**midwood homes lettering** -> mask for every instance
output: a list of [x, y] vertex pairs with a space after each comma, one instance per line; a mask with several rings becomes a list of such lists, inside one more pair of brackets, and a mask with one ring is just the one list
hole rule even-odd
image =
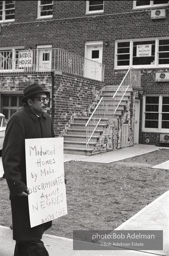
[[40, 224], [57, 218], [67, 214], [66, 193], [66, 189], [64, 181], [65, 180], [64, 175], [63, 149], [63, 138], [46, 138], [44, 139], [30, 139], [26, 140], [26, 158], [27, 180], [27, 184], [30, 194], [28, 197], [29, 204], [29, 208], [31, 227], [35, 226]]

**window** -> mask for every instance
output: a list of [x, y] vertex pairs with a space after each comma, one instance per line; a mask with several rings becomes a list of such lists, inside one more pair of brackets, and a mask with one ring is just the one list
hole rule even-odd
[[144, 125], [143, 130], [146, 131], [169, 131], [169, 97], [167, 96], [146, 96], [143, 98], [144, 102]]
[[100, 1], [95, 0], [91, 1], [86, 1], [86, 13], [94, 13], [98, 12], [97, 13], [105, 11], [104, 10], [104, 1]]
[[136, 40], [120, 41], [116, 42], [115, 57], [115, 68], [128, 68], [132, 66], [135, 68], [137, 67], [142, 68], [151, 68], [164, 67], [168, 66], [169, 68], [169, 38], [167, 39], [158, 39]]
[[12, 115], [19, 110], [22, 106], [21, 100], [22, 96], [20, 95], [11, 95], [3, 94], [5, 95], [1, 95], [1, 97], [2, 107], [1, 105], [2, 112], [5, 116], [5, 119], [8, 120], [9, 120]]
[[38, 1], [38, 18], [44, 18], [53, 17], [53, 1], [49, 1], [47, 0], [45, 1]]
[[11, 71], [19, 69], [18, 65], [19, 51], [22, 49], [17, 49], [14, 48], [10, 49], [0, 49], [0, 72], [7, 71]]
[[0, 22], [9, 21], [14, 21], [15, 17], [15, 1], [0, 1]]
[[138, 1], [134, 1], [133, 4], [133, 8], [135, 9], [146, 8], [150, 8], [162, 6], [168, 6], [169, 2], [168, 0], [156, 0], [152, 1], [144, 0], [136, 0]]

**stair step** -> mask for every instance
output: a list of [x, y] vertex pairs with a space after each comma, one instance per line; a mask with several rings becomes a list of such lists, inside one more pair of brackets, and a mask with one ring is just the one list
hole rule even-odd
[[[71, 148], [85, 148], [86, 146], [86, 141], [64, 141], [64, 149], [65, 147], [68, 148], [66, 147]], [[96, 144], [96, 142], [89, 142], [88, 147], [89, 149], [93, 149]]]
[[[67, 134], [80, 135], [86, 135], [86, 128], [82, 129], [74, 129], [71, 128], [67, 129]], [[103, 129], [98, 129], [93, 133], [96, 135], [101, 135], [101, 134], [103, 131]]]
[[[100, 112], [105, 111], [106, 111], [107, 108], [108, 113], [109, 112], [113, 112], [117, 106], [117, 104], [113, 106], [108, 106], [108, 108], [103, 107], [105, 106], [99, 106], [98, 111], [102, 111]], [[119, 110], [123, 111], [124, 109], [124, 104], [123, 106], [119, 105], [118, 110]]]
[[[86, 124], [89, 119], [89, 117], [81, 118], [83, 117], [75, 117], [74, 120], [74, 124], [77, 123]], [[107, 118], [101, 118], [100, 124], [105, 124], [109, 121], [108, 120]]]
[[[105, 85], [105, 88], [104, 86], [103, 91], [106, 90], [118, 90], [116, 89], [120, 86], [118, 85]], [[123, 85], [119, 88], [123, 89], [126, 89], [126, 85]], [[132, 87], [129, 87], [127, 91], [132, 91], [133, 90]]]
[[[110, 92], [104, 91], [106, 92], [102, 92], [101, 96], [104, 97], [108, 97], [112, 96], [112, 98], [115, 92]], [[115, 97], [122, 97], [122, 96], [124, 93], [125, 92], [118, 92]], [[125, 93], [125, 94], [124, 97], [130, 97], [131, 93], [130, 95], [130, 92], [129, 92]]]
[[[64, 137], [64, 142], [69, 141], [82, 141], [86, 142], [86, 134], [84, 135], [75, 135], [65, 134]], [[91, 142], [95, 142], [95, 144], [98, 140], [99, 136], [96, 136], [94, 135], [91, 140]]]
[[[85, 124], [77, 123], [72, 123], [70, 128], [74, 129], [78, 128], [76, 129], [82, 129], [86, 128]], [[103, 124], [99, 123], [98, 127], [103, 127], [107, 126], [107, 123]], [[95, 124], [92, 124], [92, 122], [90, 122], [90, 126], [93, 126], [94, 129]]]
[[94, 149], [82, 148], [76, 148], [70, 147], [72, 148], [68, 147], [64, 147], [64, 153], [68, 154], [72, 154], [85, 155], [91, 155], [93, 150]]

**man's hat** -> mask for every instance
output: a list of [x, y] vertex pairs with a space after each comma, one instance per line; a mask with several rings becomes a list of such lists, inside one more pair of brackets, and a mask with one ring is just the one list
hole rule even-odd
[[45, 93], [45, 94], [48, 93], [49, 95], [49, 91], [48, 90], [43, 88], [37, 84], [36, 83], [32, 84], [28, 86], [25, 88], [24, 87], [23, 94], [22, 102], [26, 102], [24, 101], [26, 100], [30, 97], [37, 94], [42, 93], [42, 94]]

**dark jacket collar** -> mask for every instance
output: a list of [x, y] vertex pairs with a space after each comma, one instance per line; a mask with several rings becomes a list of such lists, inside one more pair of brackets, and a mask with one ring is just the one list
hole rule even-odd
[[24, 106], [24, 109], [27, 114], [31, 117], [34, 122], [36, 122], [40, 119], [43, 120], [47, 118], [46, 113], [44, 112], [39, 116], [29, 107], [28, 106]]

